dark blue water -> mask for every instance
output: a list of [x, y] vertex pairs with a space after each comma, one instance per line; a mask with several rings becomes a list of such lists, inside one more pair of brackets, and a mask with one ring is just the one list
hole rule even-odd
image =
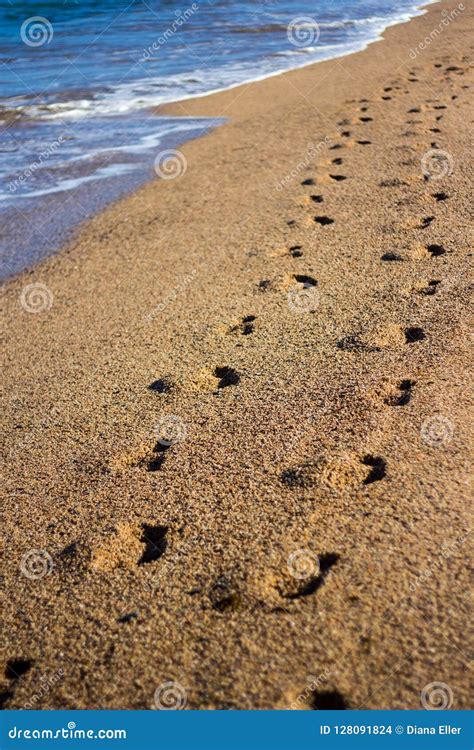
[[12, 273], [53, 251], [64, 239], [64, 232], [106, 204], [154, 175], [157, 155], [220, 124], [216, 120], [160, 117], [153, 111], [157, 105], [214, 91], [355, 51], [376, 40], [388, 25], [405, 21], [417, 12], [414, 0], [206, 0], [199, 2], [158, 0], [0, 0], [0, 200], [2, 275]]

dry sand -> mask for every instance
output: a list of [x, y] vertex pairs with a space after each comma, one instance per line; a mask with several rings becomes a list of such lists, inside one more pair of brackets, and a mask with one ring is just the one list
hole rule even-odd
[[[427, 14], [386, 32], [384, 40], [363, 52], [173, 107], [175, 114], [227, 116], [230, 123], [183, 148], [188, 171], [174, 180], [157, 180], [89, 222], [70, 248], [7, 283], [3, 296], [6, 322], [4, 367], [6, 452], [2, 579], [1, 701], [4, 708], [152, 708], [158, 686], [173, 680], [178, 704], [192, 709], [322, 707], [416, 709], [437, 698], [430, 684], [441, 682], [442, 701], [456, 709], [468, 707], [469, 363], [473, 337], [467, 313], [470, 251], [469, 149], [472, 118], [468, 85], [474, 9], [467, 7], [412, 60], [410, 53], [457, 5], [430, 5]], [[168, 448], [156, 441], [160, 426], [175, 442]]]

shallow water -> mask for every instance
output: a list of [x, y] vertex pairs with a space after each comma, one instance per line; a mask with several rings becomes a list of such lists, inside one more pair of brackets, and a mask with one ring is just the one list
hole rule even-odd
[[57, 249], [79, 222], [156, 174], [155, 163], [157, 155], [220, 124], [218, 120], [157, 117], [151, 109], [160, 104], [199, 95], [279, 73], [286, 70], [355, 51], [378, 39], [386, 26], [406, 20], [417, 12], [413, 0], [264, 0], [210, 0], [184, 5], [173, 0], [6, 0], [0, 9], [0, 216], [3, 226], [0, 236], [1, 276], [12, 274]]

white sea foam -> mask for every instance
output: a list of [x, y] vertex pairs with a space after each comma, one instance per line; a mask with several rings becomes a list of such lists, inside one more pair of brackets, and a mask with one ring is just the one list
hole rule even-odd
[[[108, 91], [96, 94], [88, 98], [76, 99], [37, 105], [20, 104], [17, 108], [23, 115], [39, 120], [75, 121], [83, 118], [117, 116], [143, 109], [156, 107], [168, 103], [204, 96], [270, 77], [317, 62], [344, 56], [366, 48], [370, 44], [380, 40], [383, 32], [387, 27], [406, 22], [415, 15], [426, 12], [415, 6], [412, 11], [400, 13], [388, 18], [376, 15], [361, 19], [344, 19], [318, 24], [320, 30], [341, 28], [362, 27], [366, 29], [365, 34], [353, 40], [348, 36], [340, 43], [277, 50], [261, 59], [251, 63], [234, 63], [196, 69], [173, 75], [151, 76], [131, 82], [117, 84]], [[427, 0], [422, 5], [427, 5], [439, 0]]]

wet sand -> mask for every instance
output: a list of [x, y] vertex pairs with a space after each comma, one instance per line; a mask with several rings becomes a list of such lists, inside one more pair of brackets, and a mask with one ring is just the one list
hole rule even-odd
[[176, 114], [229, 117], [229, 124], [182, 148], [176, 179], [156, 180], [95, 218], [66, 250], [6, 283], [2, 297], [4, 312], [5, 459], [3, 487], [1, 702], [4, 708], [160, 708], [166, 701], [180, 708], [425, 708], [437, 702], [456, 709], [469, 707], [468, 601], [470, 430], [472, 327], [468, 314], [469, 268], [472, 243], [469, 195], [473, 9], [468, 7], [443, 26], [455, 6], [442, 2], [409, 23], [387, 30], [384, 40], [357, 54], [167, 108]]

